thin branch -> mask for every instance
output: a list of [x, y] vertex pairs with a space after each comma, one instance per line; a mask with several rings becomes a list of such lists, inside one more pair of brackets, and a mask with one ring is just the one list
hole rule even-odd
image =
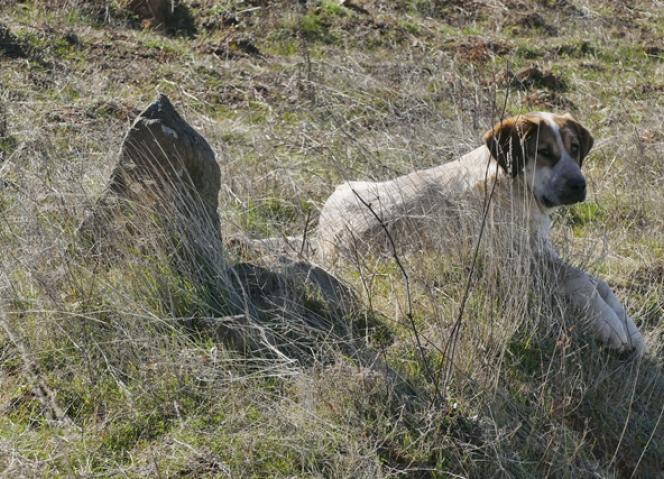
[[[462, 323], [463, 316], [472, 285], [472, 279], [475, 269], [479, 252], [480, 245], [485, 229], [487, 219], [493, 196], [498, 180], [496, 176], [488, 195], [485, 195], [483, 214], [479, 232], [474, 249], [470, 270], [468, 274], [464, 291], [458, 313], [439, 363], [438, 372], [443, 372], [443, 376], [442, 380], [443, 390], [447, 390], [448, 381], [451, 375], [457, 345]], [[507, 107], [507, 103], [509, 95], [509, 86], [505, 96], [500, 117], [501, 121], [504, 118]], [[492, 163], [489, 161], [485, 174], [485, 192], [488, 179], [488, 173]], [[447, 367], [444, 366], [447, 359]]]
[[409, 276], [399, 256], [396, 248], [396, 244], [384, 221], [375, 211], [369, 202], [366, 201], [356, 190], [351, 187], [351, 190], [357, 198], [371, 213], [385, 233], [389, 242], [392, 255], [401, 273], [404, 283], [407, 307], [406, 316], [408, 320], [415, 339], [418, 351], [421, 357], [422, 365], [428, 378], [434, 386], [434, 394], [433, 399], [438, 401], [440, 404], [444, 404], [444, 398], [440, 395], [440, 391], [436, 377], [431, 369], [416, 325], [413, 316], [412, 297]]

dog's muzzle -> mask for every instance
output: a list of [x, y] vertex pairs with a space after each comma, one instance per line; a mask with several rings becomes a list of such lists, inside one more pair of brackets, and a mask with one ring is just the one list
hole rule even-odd
[[584, 201], [586, 196], [586, 180], [582, 177], [575, 177], [566, 181], [565, 186], [559, 195], [560, 204], [564, 205], [568, 205]]

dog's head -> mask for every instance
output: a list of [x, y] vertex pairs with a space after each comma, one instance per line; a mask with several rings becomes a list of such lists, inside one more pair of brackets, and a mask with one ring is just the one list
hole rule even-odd
[[538, 203], [545, 208], [576, 203], [584, 200], [586, 193], [586, 181], [581, 171], [583, 161], [593, 145], [593, 138], [589, 132], [569, 114], [561, 115], [538, 112], [509, 118], [498, 123], [483, 136], [487, 147], [500, 166], [513, 178], [523, 177]]

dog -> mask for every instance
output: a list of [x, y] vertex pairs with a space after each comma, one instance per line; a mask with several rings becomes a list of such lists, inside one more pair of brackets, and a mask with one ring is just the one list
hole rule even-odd
[[428, 247], [428, 239], [421, 233], [434, 215], [451, 228], [462, 223], [459, 219], [471, 213], [473, 205], [484, 205], [486, 201], [493, 202], [492, 211], [507, 210], [528, 230], [533, 252], [540, 257], [539, 264], [546, 264], [555, 269], [556, 288], [575, 308], [585, 311], [597, 337], [610, 348], [631, 352], [640, 357], [647, 351], [645, 341], [635, 324], [606, 282], [564, 262], [554, 248], [549, 238], [552, 222], [551, 215], [557, 208], [585, 201], [587, 186], [581, 167], [594, 142], [591, 133], [569, 114], [560, 115], [544, 112], [534, 112], [502, 120], [484, 134], [484, 144], [458, 160], [382, 182], [352, 181], [340, 185], [324, 203], [319, 219], [317, 249], [321, 261], [328, 264], [337, 262], [340, 257], [356, 254], [360, 250], [378, 251], [404, 244], [414, 247]]

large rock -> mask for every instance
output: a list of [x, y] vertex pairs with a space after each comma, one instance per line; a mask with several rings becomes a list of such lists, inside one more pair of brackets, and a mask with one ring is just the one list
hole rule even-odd
[[254, 307], [263, 311], [274, 310], [297, 309], [304, 317], [313, 310], [339, 318], [341, 322], [345, 322], [345, 318], [357, 312], [360, 304], [358, 299], [350, 287], [326, 270], [309, 262], [294, 260], [283, 256], [265, 267], [249, 263], [239, 263], [229, 269], [228, 275], [236, 290], [241, 291], [244, 297], [248, 299]]
[[224, 318], [220, 321], [212, 320], [202, 326], [216, 326], [221, 336], [228, 340], [238, 349], [265, 356], [288, 358], [306, 364], [312, 361], [328, 361], [338, 359], [340, 352], [366, 364], [383, 364], [381, 370], [390, 370], [367, 346], [366, 340], [369, 336], [377, 341], [391, 341], [391, 334], [378, 317], [364, 309], [360, 301], [350, 287], [326, 270], [313, 264], [284, 257], [280, 257], [263, 266], [245, 262], [236, 264], [227, 270], [228, 284], [236, 295], [232, 300], [236, 311], [242, 314]]
[[[79, 230], [81, 236], [90, 240], [95, 249], [109, 262], [118, 254], [132, 258], [138, 253], [148, 256], [165, 252], [178, 273], [194, 280], [193, 284], [206, 290], [211, 313], [222, 315], [225, 319], [218, 324], [223, 337], [241, 345], [242, 349], [255, 351], [268, 345], [276, 351], [286, 342], [288, 351], [310, 351], [325, 338], [334, 337], [336, 342], [349, 341], [352, 336], [348, 317], [358, 310], [359, 303], [350, 288], [321, 268], [306, 262], [281, 257], [263, 266], [241, 263], [229, 268], [222, 246], [217, 208], [221, 178], [214, 154], [205, 139], [183, 120], [163, 94], [139, 115], [124, 139], [118, 160], [105, 190]], [[209, 324], [197, 317], [198, 325], [207, 328]]]
[[222, 256], [220, 221], [217, 211], [221, 174], [214, 154], [206, 140], [181, 118], [165, 95], [160, 96], [138, 116], [123, 140], [118, 162], [112, 172], [108, 186], [80, 227], [78, 232], [98, 246], [113, 244], [114, 249], [123, 244], [128, 234], [132, 237], [146, 236], [150, 226], [158, 226], [161, 232], [155, 236], [171, 241], [170, 246], [176, 245], [179, 250], [187, 253], [187, 261], [217, 262]]
[[175, 8], [175, 0], [124, 0], [119, 4], [138, 17], [142, 22], [148, 22], [153, 26], [165, 26], [170, 20]]
[[138, 183], [149, 189], [153, 180], [161, 181], [160, 188], [174, 188], [177, 194], [183, 195], [185, 191], [195, 199], [199, 199], [209, 219], [218, 230], [220, 222], [217, 210], [219, 193], [221, 182], [220, 168], [216, 162], [214, 153], [205, 139], [182, 119], [166, 96], [161, 94], [136, 120], [124, 140], [118, 164], [112, 174], [109, 189], [116, 194], [129, 196]]
[[29, 56], [25, 47], [20, 40], [8, 27], [1, 23], [0, 24], [0, 56], [4, 55], [10, 58], [24, 58]]

